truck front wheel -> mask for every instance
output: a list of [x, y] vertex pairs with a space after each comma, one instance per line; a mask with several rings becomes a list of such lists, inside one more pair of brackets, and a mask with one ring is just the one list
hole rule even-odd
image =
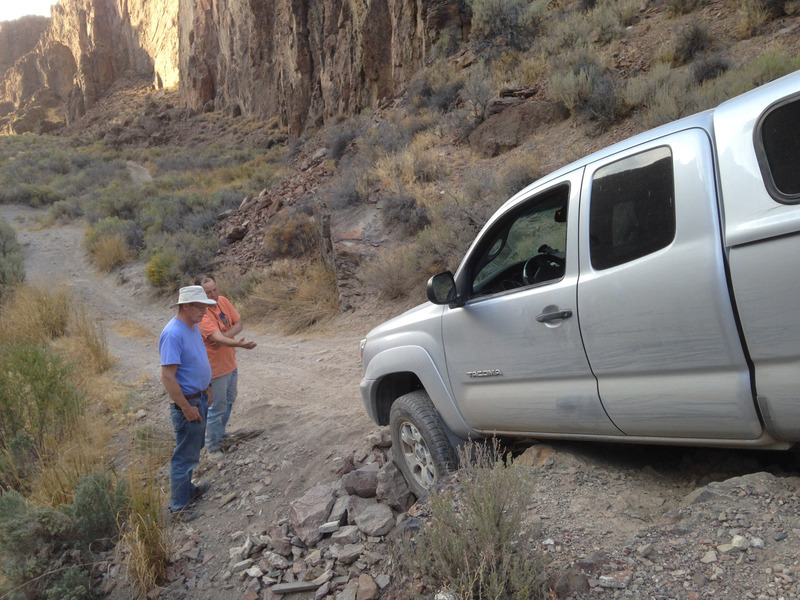
[[404, 476], [412, 492], [418, 497], [424, 496], [429, 489], [446, 473], [456, 468], [457, 462], [455, 450], [449, 441], [442, 423], [434, 406], [425, 391], [418, 390], [400, 397], [393, 403], [390, 413], [390, 424], [394, 459]]

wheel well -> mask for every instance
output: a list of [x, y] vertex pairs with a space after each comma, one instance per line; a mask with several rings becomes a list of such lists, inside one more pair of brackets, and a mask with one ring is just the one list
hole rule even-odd
[[424, 388], [416, 375], [410, 372], [403, 372], [388, 375], [381, 379], [378, 387], [376, 399], [376, 412], [379, 425], [388, 425], [391, 406], [396, 399], [410, 392]]

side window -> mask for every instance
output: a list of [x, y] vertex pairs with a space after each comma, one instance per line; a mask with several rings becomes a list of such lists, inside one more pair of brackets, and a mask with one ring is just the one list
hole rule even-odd
[[536, 196], [513, 211], [495, 225], [484, 237], [484, 249], [472, 269], [472, 295], [485, 295], [559, 279], [564, 275], [567, 224], [566, 220], [569, 186], [564, 184]]
[[773, 108], [762, 118], [755, 137], [760, 140], [761, 148], [759, 159], [763, 177], [772, 195], [781, 202], [796, 202], [800, 201], [800, 144], [800, 100], [796, 99]]
[[595, 269], [602, 270], [639, 258], [665, 247], [674, 239], [676, 227], [672, 152], [668, 147], [660, 147], [621, 160], [598, 169], [592, 181], [589, 232], [591, 264]]

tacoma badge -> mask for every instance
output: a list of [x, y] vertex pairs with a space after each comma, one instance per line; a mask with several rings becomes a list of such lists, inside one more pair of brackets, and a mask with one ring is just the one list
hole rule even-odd
[[489, 370], [469, 371], [468, 370], [467, 374], [470, 378], [502, 376], [503, 374], [501, 370], [497, 369], [487, 369]]

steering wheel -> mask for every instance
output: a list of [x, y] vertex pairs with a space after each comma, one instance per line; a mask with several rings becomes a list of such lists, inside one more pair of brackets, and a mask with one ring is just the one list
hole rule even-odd
[[536, 277], [540, 270], [563, 270], [565, 263], [564, 259], [554, 254], [539, 254], [527, 260], [524, 266], [522, 276], [525, 285], [530, 285], [539, 282]]

